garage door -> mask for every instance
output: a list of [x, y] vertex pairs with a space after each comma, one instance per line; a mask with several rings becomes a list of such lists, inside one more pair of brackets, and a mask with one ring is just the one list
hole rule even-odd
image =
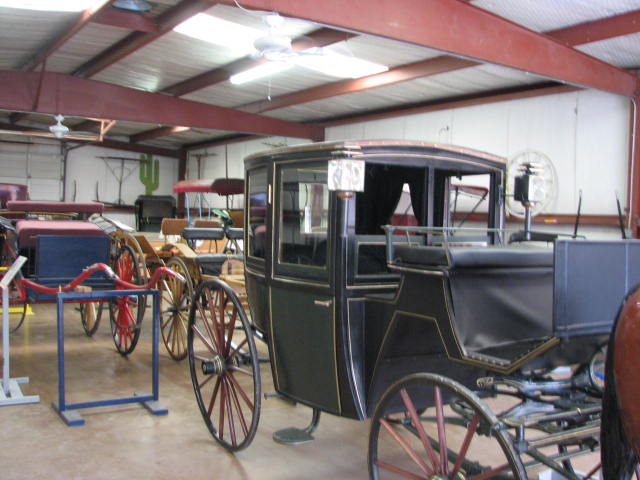
[[0, 182], [7, 183], [27, 184], [31, 200], [48, 200], [57, 201], [62, 200], [63, 192], [63, 163], [59, 145], [42, 143], [25, 137], [19, 140], [3, 141], [0, 145]]

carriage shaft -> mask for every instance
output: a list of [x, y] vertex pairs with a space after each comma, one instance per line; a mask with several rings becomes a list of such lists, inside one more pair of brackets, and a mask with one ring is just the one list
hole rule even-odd
[[600, 429], [600, 420], [593, 422], [581, 427], [565, 430], [555, 433], [550, 434], [546, 436], [528, 441], [529, 447], [538, 448], [563, 442], [568, 440], [572, 440], [590, 436], [599, 435]]

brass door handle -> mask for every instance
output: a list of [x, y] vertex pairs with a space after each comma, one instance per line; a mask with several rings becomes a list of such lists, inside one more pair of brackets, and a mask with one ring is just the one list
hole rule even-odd
[[332, 304], [332, 300], [330, 299], [325, 301], [319, 300], [314, 300], [314, 304], [318, 306], [325, 307], [329, 308]]

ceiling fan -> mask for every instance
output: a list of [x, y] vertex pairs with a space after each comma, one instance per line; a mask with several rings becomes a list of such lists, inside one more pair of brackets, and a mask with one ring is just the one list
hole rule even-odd
[[88, 119], [100, 123], [100, 128], [98, 132], [80, 131], [73, 131], [67, 126], [63, 124], [65, 117], [59, 114], [54, 117], [56, 123], [49, 126], [48, 130], [8, 129], [0, 129], [0, 134], [18, 135], [40, 137], [53, 138], [61, 140], [73, 140], [96, 141], [102, 141], [104, 136], [115, 123], [115, 120], [93, 119]]
[[267, 26], [268, 30], [266, 34], [255, 39], [253, 43], [255, 51], [251, 56], [255, 58], [263, 58], [268, 61], [286, 61], [291, 60], [295, 57], [306, 56], [318, 56], [324, 54], [323, 48], [310, 46], [312, 47], [302, 50], [293, 48], [293, 41], [291, 36], [284, 33], [284, 29], [285, 19], [276, 12], [266, 12], [262, 16], [263, 22]]

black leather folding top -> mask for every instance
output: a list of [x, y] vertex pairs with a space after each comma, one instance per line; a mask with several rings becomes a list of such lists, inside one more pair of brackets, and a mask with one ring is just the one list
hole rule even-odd
[[430, 267], [469, 268], [507, 268], [530, 267], [553, 267], [553, 250], [549, 248], [513, 247], [494, 246], [490, 247], [450, 247], [447, 252], [443, 247], [423, 246], [396, 245], [394, 263]]
[[184, 239], [191, 240], [221, 240], [225, 237], [224, 228], [196, 228], [192, 227], [190, 228], [184, 228], [181, 235]]

